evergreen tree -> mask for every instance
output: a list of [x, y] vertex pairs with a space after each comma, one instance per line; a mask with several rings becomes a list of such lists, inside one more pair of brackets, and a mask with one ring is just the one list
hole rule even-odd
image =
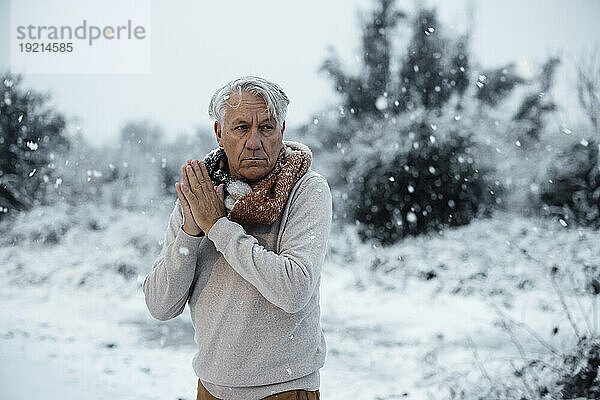
[[439, 110], [449, 99], [454, 92], [461, 96], [468, 86], [468, 71], [469, 67], [466, 47], [468, 40], [468, 34], [454, 40], [444, 37], [434, 9], [421, 9], [413, 22], [413, 34], [406, 53], [402, 60], [397, 91], [397, 98], [394, 103], [397, 112], [402, 112], [422, 106], [428, 110]]
[[0, 211], [0, 218], [13, 210], [27, 210], [38, 204], [46, 204], [48, 192], [60, 177], [56, 177], [54, 160], [69, 149], [70, 144], [64, 132], [65, 121], [63, 116], [47, 106], [49, 96], [41, 94], [22, 88], [22, 76], [5, 73], [0, 79]]
[[544, 117], [547, 113], [556, 110], [556, 105], [549, 95], [549, 91], [552, 85], [555, 69], [560, 61], [555, 57], [551, 57], [543, 66], [540, 74], [538, 78], [538, 90], [524, 97], [513, 120], [519, 122], [523, 122], [525, 126], [524, 130], [519, 139], [521, 143], [525, 146], [538, 141], [544, 126]]
[[477, 85], [479, 88], [476, 97], [481, 103], [490, 106], [495, 106], [506, 98], [512, 91], [518, 85], [526, 83], [526, 80], [519, 76], [516, 72], [514, 63], [511, 63], [505, 66], [485, 71], [481, 74], [477, 81]]
[[377, 6], [363, 26], [361, 49], [362, 53], [362, 70], [358, 77], [345, 74], [334, 52], [325, 60], [321, 69], [326, 71], [334, 81], [336, 91], [342, 94], [345, 111], [358, 117], [365, 115], [383, 115], [382, 107], [378, 107], [377, 100], [386, 93], [390, 86], [390, 66], [392, 55], [391, 39], [393, 35], [393, 30], [399, 21], [407, 16], [393, 7], [393, 0], [378, 0]]

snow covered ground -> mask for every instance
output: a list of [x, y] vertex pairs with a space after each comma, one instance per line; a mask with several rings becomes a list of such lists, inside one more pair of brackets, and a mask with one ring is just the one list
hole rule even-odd
[[[521, 322], [558, 348], [573, 346], [575, 340], [550, 279], [550, 267], [556, 265], [567, 303], [577, 317], [592, 315], [584, 296], [578, 305], [574, 296], [587, 267], [600, 264], [600, 233], [583, 229], [567, 229], [557, 222], [497, 213], [493, 217], [435, 235], [409, 238], [390, 248], [359, 242], [353, 227], [333, 227], [321, 288], [322, 324], [327, 342], [327, 361], [321, 372], [322, 399], [422, 399], [439, 398], [458, 382], [482, 382], [485, 375], [501, 380], [509, 361], [523, 357], [508, 333], [499, 326], [497, 308]], [[197, 379], [190, 364], [195, 351], [189, 309], [175, 319], [165, 322], [154, 320], [147, 311], [140, 285], [159, 250], [173, 200], [167, 200], [157, 208], [164, 212], [138, 213], [87, 204], [73, 209], [66, 206], [40, 207], [22, 216], [0, 240], [0, 399], [195, 399]], [[515, 329], [513, 333], [528, 357], [536, 357], [548, 350], [523, 329]]]

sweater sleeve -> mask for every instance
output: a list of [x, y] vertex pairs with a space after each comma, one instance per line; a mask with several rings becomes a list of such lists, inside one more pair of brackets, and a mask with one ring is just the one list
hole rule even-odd
[[298, 190], [297, 195], [290, 207], [288, 219], [282, 234], [280, 250], [279, 254], [264, 248], [254, 236], [247, 234], [241, 225], [224, 217], [216, 221], [207, 235], [235, 271], [251, 284], [271, 303], [289, 313], [299, 312], [308, 303], [319, 279], [327, 248], [327, 244], [332, 218], [332, 197], [327, 181], [321, 176], [309, 177]]
[[178, 198], [169, 220], [161, 252], [155, 260], [152, 269], [145, 278], [143, 285], [145, 301], [151, 315], [158, 320], [164, 321], [174, 318], [182, 313], [185, 307], [194, 276], [198, 254], [199, 245], [204, 235], [196, 236], [189, 235], [182, 229], [183, 219], [182, 209]]

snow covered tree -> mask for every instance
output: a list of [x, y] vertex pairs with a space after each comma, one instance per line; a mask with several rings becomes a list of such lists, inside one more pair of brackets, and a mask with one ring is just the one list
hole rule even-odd
[[523, 132], [520, 133], [519, 142], [526, 147], [530, 147], [539, 141], [540, 135], [544, 127], [544, 120], [547, 113], [556, 110], [556, 105], [548, 94], [550, 90], [553, 82], [553, 78], [556, 67], [560, 61], [557, 57], [551, 57], [543, 66], [537, 80], [538, 86], [535, 92], [529, 94], [524, 97], [516, 113], [513, 118], [514, 121], [521, 122], [523, 127]]
[[491, 107], [494, 107], [507, 98], [517, 86], [528, 82], [517, 73], [515, 63], [509, 63], [508, 65], [501, 67], [483, 71], [476, 83], [479, 89], [477, 92], [476, 97], [481, 103]]
[[363, 29], [361, 46], [362, 50], [362, 72], [357, 76], [348, 75], [343, 69], [334, 52], [326, 59], [321, 68], [331, 76], [334, 82], [336, 91], [342, 95], [346, 112], [359, 117], [365, 115], [383, 116], [383, 112], [376, 102], [391, 88], [391, 60], [393, 55], [392, 42], [393, 30], [400, 20], [406, 17], [406, 14], [397, 10], [393, 6], [393, 0], [378, 0], [377, 6], [367, 21], [363, 23]]
[[429, 110], [439, 110], [442, 105], [447, 102], [454, 93], [461, 97], [469, 84], [468, 80], [469, 64], [467, 50], [468, 35], [464, 35], [455, 39], [443, 36], [443, 29], [438, 20], [434, 9], [421, 9], [413, 21], [413, 35], [409, 43], [406, 53], [402, 59], [402, 65], [400, 70], [398, 86], [394, 93], [394, 109], [396, 113], [414, 109], [421, 106]]
[[581, 107], [589, 120], [591, 130], [584, 138], [560, 151], [553, 159], [544, 180], [540, 185], [539, 200], [541, 204], [542, 214], [559, 217], [568, 225], [579, 225], [600, 228], [600, 141], [598, 128], [598, 113], [600, 113], [600, 66], [597, 62], [597, 54], [589, 54], [576, 65], [577, 71], [576, 88]]
[[60, 177], [56, 177], [54, 159], [69, 149], [70, 143], [64, 132], [65, 124], [64, 117], [48, 106], [49, 95], [41, 94], [22, 88], [22, 76], [5, 73], [0, 79], [0, 218], [13, 210], [27, 210], [38, 204], [47, 204], [49, 191]]
[[[520, 210], [529, 210], [531, 205], [540, 206], [528, 195], [538, 187], [533, 178], [539, 171], [514, 175], [514, 171], [547, 156], [540, 141], [548, 114], [556, 108], [551, 96], [554, 71], [559, 60], [553, 56], [542, 67], [537, 77], [530, 78], [520, 65], [513, 63], [475, 73], [469, 50], [470, 31], [455, 35], [439, 22], [435, 8], [420, 8], [412, 15], [396, 10], [393, 1], [376, 0], [374, 10], [363, 24], [359, 73], [349, 74], [334, 55], [327, 58], [322, 67], [330, 76], [342, 100], [338, 107], [321, 113], [297, 132], [315, 147], [315, 158], [324, 166], [338, 202], [336, 217], [362, 224], [361, 235], [389, 243], [407, 234], [416, 234], [447, 225], [462, 225], [478, 215], [488, 215], [492, 208], [516, 207]], [[428, 184], [431, 169], [443, 176], [457, 170], [457, 161], [463, 168], [444, 184], [435, 187]], [[405, 43], [398, 43], [400, 23], [405, 23], [409, 30]], [[406, 195], [407, 184], [417, 192]], [[516, 89], [522, 86], [525, 92], [524, 98]], [[391, 175], [395, 178], [394, 185], [387, 182]], [[514, 100], [513, 93], [520, 95], [522, 100]], [[366, 154], [378, 161], [375, 166]], [[421, 160], [410, 165], [407, 160]], [[410, 178], [404, 168], [410, 168]], [[432, 201], [444, 198], [452, 201]]]
[[[362, 40], [361, 44], [362, 58], [361, 70], [356, 77], [346, 73], [334, 53], [327, 58], [322, 67], [332, 78], [336, 89], [343, 97], [344, 119], [369, 117], [374, 118], [384, 118], [417, 108], [422, 106], [429, 110], [438, 109], [454, 95], [462, 96], [468, 86], [469, 64], [467, 50], [469, 33], [456, 38], [443, 36], [443, 27], [438, 22], [435, 9], [421, 9], [412, 20], [412, 36], [408, 42], [408, 46], [403, 56], [399, 57], [393, 47], [395, 28], [400, 21], [408, 20], [407, 14], [395, 9], [391, 0], [378, 0], [377, 6], [363, 26]], [[395, 62], [399, 63], [399, 73], [397, 77], [392, 76], [392, 64]]]
[[[487, 172], [477, 165], [470, 136], [451, 125], [458, 109], [450, 103], [452, 98], [460, 100], [468, 88], [469, 61], [467, 52], [468, 34], [456, 37], [446, 35], [433, 9], [420, 9], [412, 18], [394, 8], [392, 1], [379, 0], [363, 27], [361, 71], [355, 77], [346, 74], [335, 57], [327, 59], [323, 67], [333, 79], [337, 90], [342, 96], [342, 104], [336, 123], [328, 123], [327, 118], [315, 128], [323, 147], [330, 150], [338, 161], [331, 178], [332, 185], [342, 192], [342, 217], [361, 224], [359, 231], [363, 239], [373, 238], [388, 245], [408, 234], [418, 234], [443, 227], [468, 223], [487, 202], [495, 203], [495, 199], [490, 199], [487, 183], [482, 175]], [[410, 20], [411, 33], [403, 56], [393, 49], [394, 30], [400, 21]], [[448, 127], [431, 128], [435, 119], [447, 121]], [[453, 138], [443, 139], [440, 133], [453, 127]], [[311, 129], [307, 128], [302, 133], [309, 134]]]
[[579, 102], [582, 108], [589, 120], [595, 133], [600, 135], [600, 51], [595, 52], [591, 52], [584, 56], [576, 65], [577, 73], [577, 93]]

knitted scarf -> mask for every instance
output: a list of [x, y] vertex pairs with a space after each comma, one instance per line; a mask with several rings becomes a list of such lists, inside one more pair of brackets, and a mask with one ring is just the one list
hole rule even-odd
[[312, 158], [312, 153], [308, 146], [298, 142], [284, 141], [274, 167], [267, 175], [256, 181], [250, 181], [233, 177], [230, 172], [224, 148], [219, 147], [212, 150], [202, 159], [214, 186], [224, 183], [225, 207], [228, 213], [227, 218], [237, 222], [246, 222], [255, 224], [270, 225], [276, 221], [280, 215], [291, 191], [295, 184], [309, 169]]

